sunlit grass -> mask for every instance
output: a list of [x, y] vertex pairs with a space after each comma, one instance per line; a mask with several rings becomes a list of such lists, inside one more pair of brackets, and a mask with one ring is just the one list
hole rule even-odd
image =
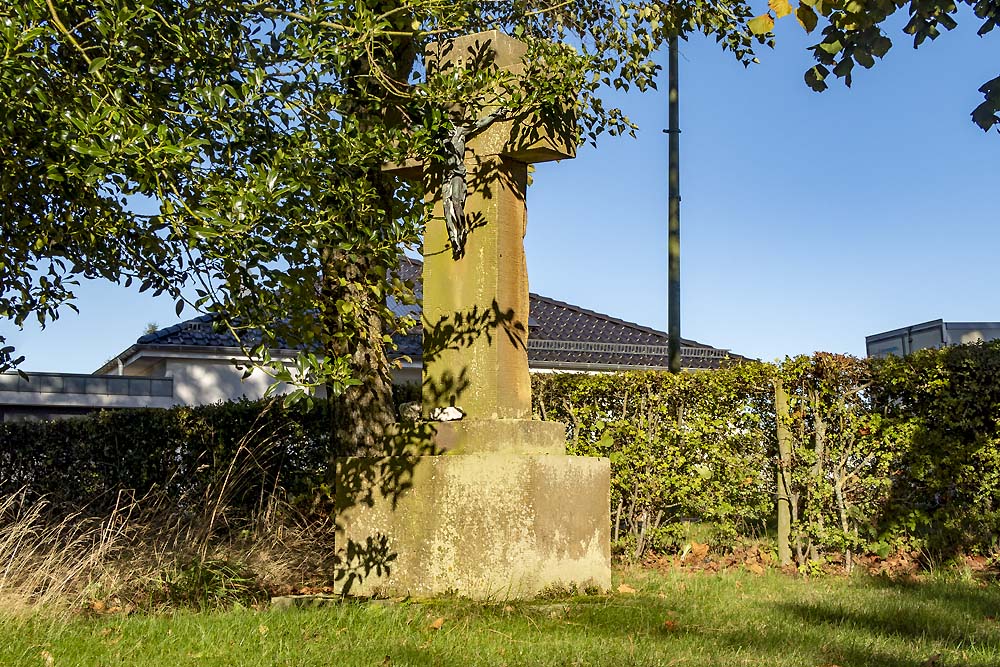
[[297, 666], [402, 665], [562, 665], [823, 666], [917, 667], [939, 654], [935, 666], [1000, 666], [1000, 585], [962, 581], [903, 584], [862, 577], [801, 580], [773, 573], [761, 577], [739, 572], [718, 575], [678, 572], [637, 571], [620, 573], [616, 579], [635, 589], [635, 593], [482, 605], [458, 599], [399, 602], [344, 603], [316, 609], [268, 610], [234, 609], [212, 612], [181, 611], [157, 615], [59, 617], [0, 615], [0, 665], [293, 665]]

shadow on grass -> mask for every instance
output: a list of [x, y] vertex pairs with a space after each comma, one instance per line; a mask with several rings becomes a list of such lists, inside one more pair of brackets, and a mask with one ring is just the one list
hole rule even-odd
[[968, 583], [924, 582], [899, 582], [886, 579], [871, 579], [835, 586], [826, 596], [804, 595], [799, 599], [780, 599], [772, 603], [758, 602], [759, 622], [751, 620], [738, 626], [692, 631], [707, 642], [723, 643], [741, 652], [759, 656], [760, 664], [768, 664], [768, 657], [799, 656], [808, 664], [859, 667], [983, 666], [1000, 664], [1000, 624], [992, 617], [1000, 611], [1000, 592], [997, 588], [977, 589]]
[[[905, 583], [879, 579], [820, 582], [728, 577], [692, 580], [690, 587], [650, 594], [533, 602], [516, 604], [516, 613], [509, 617], [500, 608], [484, 611], [495, 620], [523, 617], [539, 642], [553, 647], [572, 644], [574, 633], [585, 627], [590, 651], [599, 646], [621, 649], [639, 646], [639, 655], [668, 655], [682, 664], [701, 666], [756, 665], [864, 667], [993, 667], [1000, 664], [1000, 623], [991, 618], [1000, 614], [1000, 587], [979, 589], [966, 582]], [[927, 662], [939, 653], [937, 662]]]

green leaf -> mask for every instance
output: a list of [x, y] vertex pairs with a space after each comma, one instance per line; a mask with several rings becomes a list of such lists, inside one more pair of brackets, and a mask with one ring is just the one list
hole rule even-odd
[[854, 49], [853, 56], [857, 63], [867, 69], [869, 69], [874, 66], [875, 62], [871, 54], [865, 49], [859, 47]]
[[817, 47], [826, 53], [832, 55], [839, 53], [843, 48], [843, 46], [840, 40], [836, 40], [832, 42], [827, 42], [825, 41], [819, 44]]
[[99, 57], [92, 60], [88, 68], [88, 73], [94, 74], [98, 72], [107, 63], [107, 58], [103, 57]]
[[892, 46], [891, 40], [885, 36], [879, 35], [871, 41], [870, 50], [873, 55], [881, 58], [885, 56]]
[[807, 85], [813, 90], [817, 92], [821, 92], [827, 89], [828, 85], [825, 83], [825, 79], [829, 72], [827, 68], [821, 65], [816, 65], [807, 71], [804, 78]]
[[813, 32], [817, 26], [818, 22], [818, 18], [814, 10], [805, 3], [799, 5], [796, 11], [796, 19], [806, 32], [807, 34]]

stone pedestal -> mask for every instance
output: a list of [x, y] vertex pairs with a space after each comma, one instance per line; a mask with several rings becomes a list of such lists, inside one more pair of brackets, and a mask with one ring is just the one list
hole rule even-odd
[[610, 557], [609, 464], [607, 459], [553, 455], [494, 453], [386, 459], [342, 459], [338, 465], [337, 489], [338, 519], [344, 527], [338, 549], [347, 558], [339, 591], [349, 595], [424, 596], [452, 593], [478, 599], [505, 599], [531, 597], [551, 588], [606, 589], [610, 588]]

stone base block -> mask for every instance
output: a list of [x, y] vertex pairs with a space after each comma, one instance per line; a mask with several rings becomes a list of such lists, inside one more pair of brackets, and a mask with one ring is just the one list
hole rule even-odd
[[530, 597], [552, 587], [610, 588], [610, 556], [609, 463], [607, 459], [558, 455], [516, 455], [501, 452], [466, 455], [339, 459], [337, 466], [338, 553], [343, 560], [339, 583], [340, 592], [351, 595], [428, 596], [451, 593], [478, 599], [506, 599]]

